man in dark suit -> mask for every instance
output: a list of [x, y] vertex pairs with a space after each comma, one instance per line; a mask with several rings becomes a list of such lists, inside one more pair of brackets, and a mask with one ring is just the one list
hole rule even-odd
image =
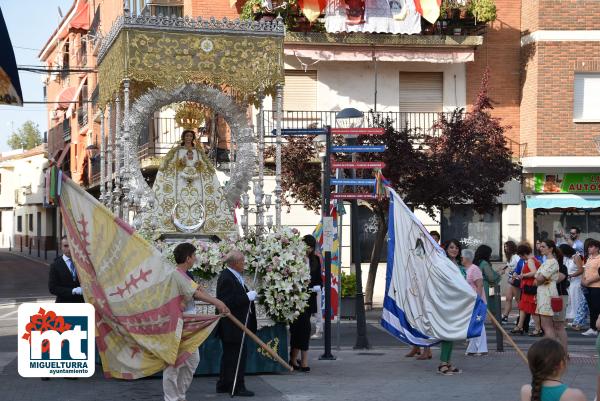
[[[216, 297], [225, 303], [229, 310], [239, 321], [245, 322], [248, 315], [248, 321], [247, 328], [256, 333], [257, 325], [254, 303], [256, 296], [256, 291], [251, 291], [246, 287], [242, 276], [245, 266], [244, 255], [238, 251], [230, 251], [225, 260], [228, 267], [222, 271], [218, 279], [216, 293]], [[220, 377], [217, 383], [217, 393], [231, 393], [233, 389], [236, 368], [243, 335], [243, 332], [228, 319], [220, 319], [218, 333], [222, 341], [223, 351], [220, 370]], [[246, 389], [244, 379], [246, 359], [246, 347], [244, 343], [239, 367], [234, 395], [250, 397], [255, 396], [253, 392]]]
[[61, 246], [63, 255], [56, 258], [50, 267], [48, 287], [51, 294], [56, 295], [56, 303], [81, 303], [85, 302], [83, 297], [82, 292], [74, 263], [71, 258], [71, 254], [67, 238], [63, 237], [61, 241]]

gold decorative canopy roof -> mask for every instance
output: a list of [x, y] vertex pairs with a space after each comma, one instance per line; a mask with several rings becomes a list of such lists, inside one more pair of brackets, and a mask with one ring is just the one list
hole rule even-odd
[[131, 82], [132, 96], [136, 97], [140, 92], [150, 87], [174, 88], [185, 83], [209, 84], [219, 88], [228, 88], [238, 96], [250, 100], [257, 91], [270, 92], [275, 85], [284, 82], [283, 55], [284, 27], [281, 21], [266, 22], [201, 19], [142, 16], [121, 16], [117, 21], [100, 49], [98, 60], [99, 81], [100, 85], [99, 102], [102, 107], [115, 97], [121, 86], [123, 79], [128, 78]]

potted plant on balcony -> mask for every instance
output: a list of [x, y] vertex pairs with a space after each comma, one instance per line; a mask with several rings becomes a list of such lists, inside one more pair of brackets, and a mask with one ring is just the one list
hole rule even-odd
[[342, 273], [341, 286], [341, 293], [340, 316], [342, 318], [351, 319], [355, 319], [356, 315], [356, 276], [354, 273], [348, 274]]
[[485, 23], [490, 22], [495, 20], [497, 16], [497, 12], [496, 7], [494, 0], [470, 0], [467, 7], [469, 13], [473, 16], [475, 20], [475, 25], [479, 22]]

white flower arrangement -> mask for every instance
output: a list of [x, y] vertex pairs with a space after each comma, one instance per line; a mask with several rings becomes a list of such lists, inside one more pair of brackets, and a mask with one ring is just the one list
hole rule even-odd
[[[247, 276], [252, 276], [258, 271], [257, 281], [255, 289], [259, 295], [258, 301], [264, 308], [268, 317], [276, 322], [287, 323], [293, 322], [306, 307], [310, 295], [307, 288], [310, 280], [309, 268], [305, 259], [306, 247], [297, 229], [284, 228], [259, 237], [254, 232], [242, 238], [229, 238], [218, 243], [214, 243], [195, 240], [188, 240], [198, 249], [197, 256], [197, 263], [190, 271], [195, 277], [207, 280], [214, 278], [226, 267], [223, 261], [226, 254], [234, 248], [240, 251], [245, 255]], [[156, 243], [166, 258], [174, 263], [173, 250], [177, 244]]]

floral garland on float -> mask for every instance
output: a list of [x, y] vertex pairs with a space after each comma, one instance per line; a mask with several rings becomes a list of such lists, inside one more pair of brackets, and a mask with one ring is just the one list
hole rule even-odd
[[[198, 248], [197, 261], [190, 271], [197, 280], [210, 281], [215, 279], [226, 266], [223, 260], [226, 254], [233, 249], [237, 249], [244, 254], [246, 262], [246, 277], [251, 279], [258, 268], [257, 282], [254, 289], [257, 291], [259, 308], [263, 308], [267, 317], [276, 322], [286, 324], [294, 321], [306, 307], [310, 295], [307, 289], [310, 278], [310, 274], [305, 261], [306, 247], [297, 229], [282, 228], [258, 237], [254, 231], [241, 238], [228, 238], [218, 243], [206, 242], [193, 239], [186, 241]], [[173, 250], [178, 243], [169, 244], [158, 242], [158, 246], [165, 257], [174, 264]]]

